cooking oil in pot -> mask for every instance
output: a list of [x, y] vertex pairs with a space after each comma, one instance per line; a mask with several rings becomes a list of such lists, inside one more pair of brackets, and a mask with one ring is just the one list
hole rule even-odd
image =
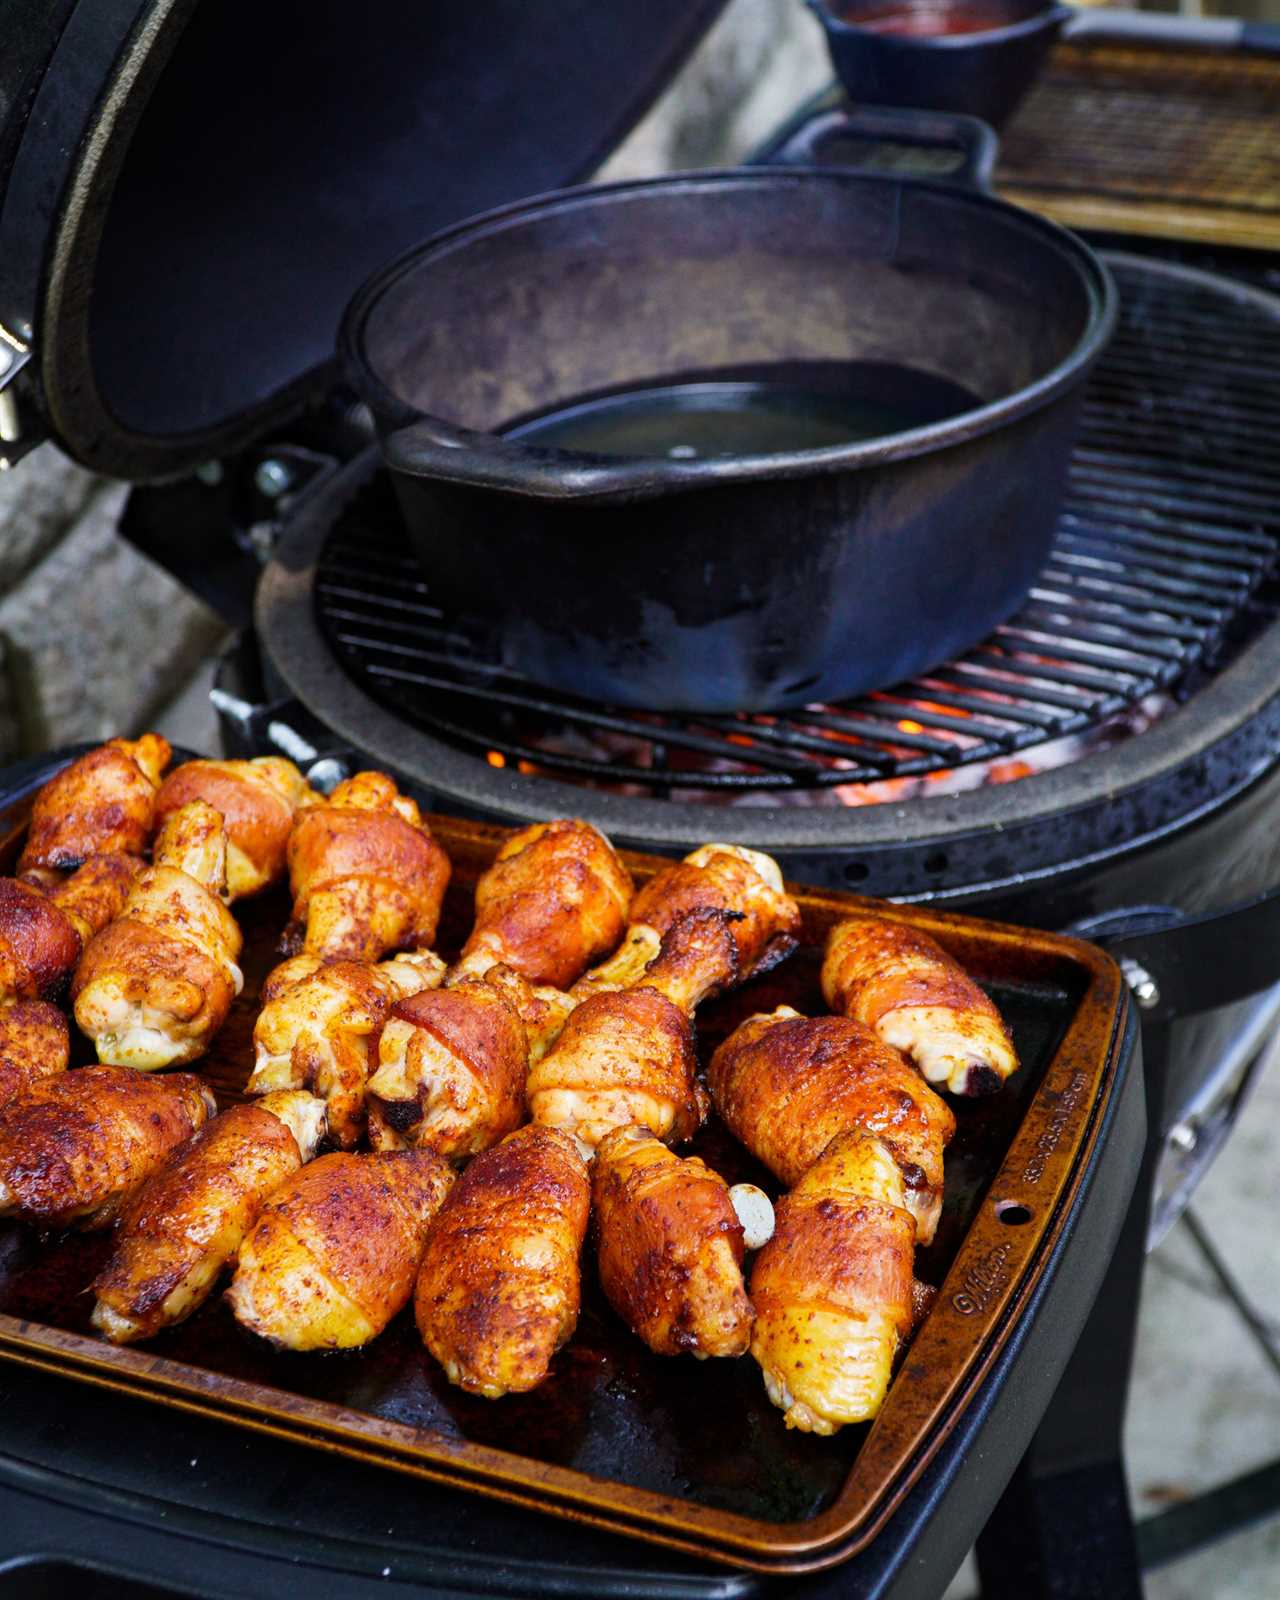
[[606, 455], [692, 460], [815, 450], [884, 437], [942, 421], [983, 403], [954, 381], [893, 363], [792, 363], [685, 374], [650, 384], [590, 393], [514, 423], [503, 430], [505, 437], [544, 447]]

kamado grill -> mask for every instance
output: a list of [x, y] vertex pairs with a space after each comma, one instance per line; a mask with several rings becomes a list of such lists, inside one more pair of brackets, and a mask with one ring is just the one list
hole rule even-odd
[[[1232, 249], [1219, 231], [1213, 260], [1184, 244], [1139, 244], [1110, 205], [1107, 261], [1120, 294], [1117, 332], [1089, 379], [1052, 552], [1021, 609], [973, 647], [912, 680], [842, 701], [772, 712], [654, 713], [535, 686], [503, 661], [501, 641], [440, 606], [407, 545], [398, 503], [355, 399], [323, 364], [342, 304], [364, 274], [446, 221], [591, 172], [718, 7], [648, 7], [641, 26], [566, 2], [556, 31], [515, 4], [477, 25], [447, 7], [430, 21], [435, 50], [409, 119], [397, 123], [375, 22], [353, 42], [326, 9], [302, 40], [264, 35], [281, 73], [250, 64], [242, 117], [289, 153], [269, 163], [240, 129], [229, 168], [257, 186], [240, 194], [214, 158], [227, 123], [218, 78], [242, 60], [238, 34], [196, 5], [64, 6], [37, 51], [11, 62], [20, 117], [0, 141], [10, 171], [0, 221], [11, 367], [0, 431], [13, 457], [43, 428], [84, 460], [127, 477], [186, 477], [134, 491], [121, 530], [244, 628], [214, 690], [229, 753], [286, 753], [324, 784], [363, 764], [384, 765], [437, 811], [500, 825], [568, 813], [594, 821], [621, 846], [675, 856], [718, 836], [771, 852], [794, 880], [1096, 939], [1120, 961], [1135, 1003], [1118, 1011], [1115, 1080], [1043, 1273], [945, 1440], [904, 1489], [874, 1540], [832, 1571], [788, 1579], [734, 1571], [362, 1464], [72, 1385], [46, 1357], [0, 1367], [7, 1550], [39, 1593], [72, 1565], [215, 1595], [302, 1581], [335, 1596], [412, 1583], [428, 1594], [931, 1595], [977, 1536], [986, 1594], [1138, 1593], [1119, 1444], [1143, 1251], [1172, 1219], [1244, 1100], [1280, 1006], [1280, 872], [1274, 819], [1280, 793], [1280, 475], [1270, 449], [1280, 417], [1280, 303], [1265, 291], [1274, 257]], [[281, 226], [300, 206], [314, 223], [315, 172], [353, 142], [333, 115], [321, 144], [300, 147], [272, 111], [312, 72], [339, 96], [343, 78], [319, 41], [340, 36], [348, 79], [379, 109], [380, 178], [344, 167], [373, 223], [335, 234], [311, 320], [266, 294], [324, 245]], [[240, 230], [253, 244], [222, 277], [191, 276], [194, 255]], [[1035, 93], [1008, 134], [1039, 205], [1035, 175]], [[167, 274], [192, 292], [160, 299], [154, 332], [136, 344], [149, 292]], [[1148, 1141], [1140, 1153], [1143, 1105], [1124, 1032], [1140, 1019]], [[196, 124], [205, 186], [172, 165]], [[165, 371], [169, 347], [209, 369], [195, 388]], [[11, 813], [49, 763], [10, 774]], [[984, 1304], [1003, 1282], [998, 1262], [965, 1289]], [[493, 38], [522, 66], [516, 91], [491, 58]], [[422, 53], [426, 25], [399, 23], [401, 54]], [[171, 198], [173, 229], [142, 203], [150, 191]], [[1184, 1537], [1173, 1525], [1149, 1538], [1152, 1559]], [[574, 39], [575, 84], [566, 84], [562, 33]]]

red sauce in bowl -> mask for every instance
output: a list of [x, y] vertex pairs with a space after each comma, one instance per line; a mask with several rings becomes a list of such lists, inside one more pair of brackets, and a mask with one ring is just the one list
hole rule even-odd
[[1001, 29], [1027, 19], [1017, 8], [975, 0], [959, 0], [941, 4], [907, 0], [903, 3], [865, 10], [861, 6], [848, 7], [839, 13], [840, 19], [851, 26], [879, 34], [924, 38], [985, 33]]

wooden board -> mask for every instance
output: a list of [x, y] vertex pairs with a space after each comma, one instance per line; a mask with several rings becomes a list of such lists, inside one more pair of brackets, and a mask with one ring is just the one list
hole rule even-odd
[[1000, 195], [1074, 228], [1273, 250], [1280, 249], [1280, 59], [1229, 52], [1099, 40], [1057, 46], [1044, 73], [1004, 132], [996, 182]]

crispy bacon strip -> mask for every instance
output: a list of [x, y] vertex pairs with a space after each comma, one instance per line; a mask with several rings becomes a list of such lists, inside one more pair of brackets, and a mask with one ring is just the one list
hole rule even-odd
[[144, 863], [133, 855], [109, 854], [92, 857], [66, 880], [38, 869], [25, 880], [0, 878], [0, 1002], [10, 999], [49, 999], [60, 994], [79, 960], [84, 944], [121, 913], [132, 882]]
[[956, 1094], [979, 1095], [996, 1092], [1018, 1066], [1017, 1056], [996, 1007], [958, 963], [927, 935], [904, 925], [873, 918], [855, 918], [839, 922], [830, 934], [822, 971], [822, 990], [830, 1008], [873, 1028], [884, 1041], [905, 1053], [929, 1082], [943, 1085]]
[[731, 1132], [787, 1185], [796, 1184], [836, 1134], [860, 1128], [879, 1136], [898, 1162], [905, 1186], [905, 1204], [916, 1220], [920, 1242], [928, 1244], [934, 1236], [943, 1203], [943, 1150], [955, 1131], [955, 1117], [947, 1105], [896, 1052], [860, 1023], [841, 1017], [805, 1018], [787, 1006], [771, 1014], [750, 1017], [713, 1053], [708, 1076], [714, 1104]]
[[874, 1417], [885, 1397], [896, 1352], [912, 1330], [915, 1223], [906, 1206], [900, 1170], [885, 1145], [872, 1135], [858, 1131], [838, 1135], [777, 1208], [775, 1234], [755, 1258], [749, 1289], [757, 1316], [750, 1352], [761, 1366], [770, 1400], [784, 1411], [787, 1426], [822, 1434]]
[[77, 1024], [95, 1042], [100, 1061], [150, 1070], [190, 1061], [204, 1053], [243, 984], [237, 963], [243, 941], [238, 925], [219, 897], [225, 885], [226, 837], [220, 814], [202, 801], [194, 801], [168, 816], [157, 839], [153, 864], [135, 879], [120, 917], [93, 938], [79, 963], [72, 989]]
[[525, 1027], [517, 1011], [489, 981], [466, 980], [450, 988], [421, 992], [393, 1004], [378, 1043], [377, 1068], [368, 1085], [370, 1141], [374, 1149], [425, 1148], [454, 1160], [479, 1153], [513, 1131], [523, 1119], [529, 1050]]
[[592, 1168], [592, 1194], [598, 1241], [598, 1265], [602, 1287], [615, 1310], [652, 1350], [661, 1355], [692, 1354], [700, 1358], [741, 1356], [747, 1352], [754, 1316], [742, 1280], [743, 1231], [724, 1180], [696, 1158], [679, 1159], [645, 1128], [631, 1126], [612, 1130], [600, 1144]]
[[325, 960], [375, 961], [391, 950], [428, 948], [434, 941], [440, 910], [451, 869], [448, 856], [430, 832], [413, 799], [400, 793], [391, 777], [379, 772], [362, 772], [336, 786], [325, 803], [301, 809], [294, 822], [287, 849], [295, 923], [305, 927], [303, 953]]
[[232, 900], [259, 893], [281, 879], [285, 873], [287, 846], [295, 816], [300, 807], [321, 802], [294, 763], [281, 757], [260, 757], [249, 760], [191, 760], [176, 768], [161, 785], [156, 801], [156, 821], [161, 824], [169, 814], [194, 800], [204, 800], [222, 815], [227, 831], [227, 891]]
[[589, 824], [575, 819], [559, 819], [530, 826], [510, 836], [476, 886], [474, 927], [449, 981], [481, 976], [501, 962], [532, 984], [566, 989], [594, 959], [614, 949], [621, 937], [633, 889], [632, 880], [608, 840]]
[[486, 1398], [527, 1391], [543, 1381], [555, 1351], [572, 1335], [581, 1303], [579, 1257], [588, 1221], [590, 1189], [586, 1168], [572, 1141], [559, 1131], [530, 1124], [473, 1160], [444, 1204], [429, 1235], [415, 1291], [415, 1317], [424, 1342], [452, 1382]]
[[57, 1007], [45, 1001], [27, 1000], [0, 1007], [0, 1111], [18, 1097], [32, 1084], [65, 1071], [69, 1058], [69, 1030], [65, 1017]]
[[146, 733], [137, 740], [113, 739], [80, 757], [53, 777], [36, 795], [26, 844], [18, 865], [19, 874], [38, 868], [75, 868], [92, 856], [107, 853], [143, 854], [151, 841], [157, 787], [171, 754], [169, 743], [157, 734]]
[[279, 1347], [295, 1350], [357, 1348], [377, 1336], [410, 1298], [429, 1225], [454, 1181], [448, 1164], [424, 1151], [374, 1155], [330, 1154], [310, 1163], [273, 1193], [241, 1249], [237, 1269], [226, 1297], [240, 1323]]
[[312, 1157], [324, 1129], [324, 1107], [315, 1097], [300, 1091], [284, 1091], [250, 1104], [236, 1105], [211, 1120], [169, 1163], [146, 1182], [125, 1213], [113, 1257], [92, 1286], [98, 1298], [91, 1320], [115, 1344], [147, 1338], [186, 1318], [207, 1299], [224, 1267], [232, 1260], [268, 1196]]
[[0, 1213], [51, 1227], [106, 1228], [147, 1178], [214, 1113], [213, 1093], [194, 1074], [176, 1073], [159, 1079], [118, 1066], [96, 1066], [58, 1074], [29, 1085], [0, 1116]]

